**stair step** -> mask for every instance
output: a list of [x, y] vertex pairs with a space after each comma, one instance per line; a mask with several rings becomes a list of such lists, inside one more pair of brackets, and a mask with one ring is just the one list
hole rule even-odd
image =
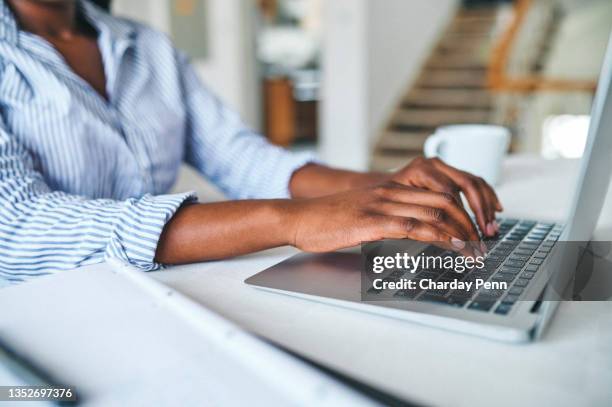
[[485, 25], [490, 27], [496, 24], [498, 16], [498, 12], [488, 16], [477, 16], [479, 15], [474, 16], [464, 15], [459, 14], [454, 18], [452, 22], [453, 26], [459, 26], [470, 25], [485, 26]]
[[403, 123], [397, 123], [391, 122], [389, 126], [389, 130], [394, 132], [403, 133], [430, 133], [430, 134], [434, 132], [436, 128], [435, 126], [427, 125], [422, 125]]
[[484, 90], [468, 90], [424, 89], [412, 89], [402, 103], [402, 107], [407, 108], [416, 107], [447, 108], [451, 107], [467, 109], [491, 109], [492, 105], [492, 97], [490, 93]]
[[436, 48], [436, 53], [444, 53], [448, 54], [457, 53], [464, 53], [471, 54], [479, 52], [483, 52], [490, 49], [490, 43], [481, 41], [477, 41], [473, 42], [467, 41], [467, 42], [461, 39], [449, 38], [448, 37], [442, 39], [438, 44]]
[[443, 42], [449, 41], [462, 42], [466, 42], [476, 44], [488, 43], [492, 41], [491, 35], [487, 33], [488, 34], [470, 33], [461, 33], [449, 32], [444, 35]]
[[462, 8], [457, 14], [457, 18], [495, 18], [499, 11], [497, 7], [486, 7], [483, 6], [479, 7]]
[[446, 33], [455, 34], [469, 34], [490, 35], [495, 25], [495, 20], [478, 21], [474, 22], [470, 21], [455, 20], [448, 29]]
[[443, 69], [483, 69], [487, 67], [487, 59], [479, 55], [460, 53], [462, 54], [434, 54], [427, 63], [426, 68]]
[[489, 123], [491, 115], [489, 110], [399, 110], [395, 112], [392, 122], [395, 126], [400, 125], [419, 126], [424, 128], [435, 127], [448, 124], [471, 123]]
[[484, 44], [478, 46], [474, 46], [470, 48], [465, 47], [463, 48], [459, 47], [455, 48], [451, 47], [441, 46], [436, 47], [432, 54], [432, 58], [450, 57], [457, 58], [462, 57], [469, 58], [481, 61], [486, 61], [490, 51], [490, 47]]
[[377, 145], [377, 149], [380, 151], [407, 151], [420, 152], [423, 150], [423, 146], [426, 140], [433, 132], [409, 132], [389, 131], [384, 133]]
[[479, 69], [431, 69], [427, 70], [423, 70], [421, 77], [417, 82], [416, 87], [427, 88], [454, 88], [465, 89], [484, 88], [486, 85], [486, 71]]

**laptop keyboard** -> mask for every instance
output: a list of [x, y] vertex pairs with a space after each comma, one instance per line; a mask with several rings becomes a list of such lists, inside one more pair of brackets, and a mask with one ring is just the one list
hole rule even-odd
[[[422, 270], [416, 273], [408, 273], [402, 270], [393, 271], [386, 279], [395, 280], [406, 278], [415, 280], [430, 279], [434, 281], [473, 281], [480, 279], [487, 281], [508, 283], [508, 288], [504, 290], [495, 290], [482, 288], [475, 292], [470, 293], [463, 290], [399, 290], [394, 293], [394, 297], [444, 304], [455, 307], [461, 307], [481, 312], [490, 312], [500, 315], [508, 315], [531, 281], [540, 270], [541, 266], [560, 236], [563, 226], [558, 224], [529, 221], [521, 221], [514, 219], [499, 219], [500, 231], [495, 237], [483, 239], [489, 250], [484, 262], [485, 267], [458, 273], [453, 270]], [[458, 254], [430, 245], [423, 253], [430, 256], [454, 256]]]

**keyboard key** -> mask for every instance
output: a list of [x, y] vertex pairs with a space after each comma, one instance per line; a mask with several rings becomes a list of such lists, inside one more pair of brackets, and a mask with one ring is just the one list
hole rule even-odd
[[507, 294], [502, 301], [502, 303], [513, 304], [518, 300], [520, 296], [515, 294]]
[[472, 277], [469, 279], [465, 279], [464, 282], [470, 282], [475, 283], [476, 279], [485, 281], [489, 280], [489, 279], [491, 275], [489, 274], [484, 274], [476, 273], [478, 274], [473, 274], [468, 277]]
[[485, 312], [490, 310], [494, 304], [494, 302], [490, 301], [474, 301], [469, 305], [469, 307], [467, 308], [481, 311], [485, 311]]
[[516, 276], [516, 274], [512, 274], [499, 272], [492, 277], [492, 281], [496, 281], [509, 282], [513, 281]]
[[529, 279], [520, 278], [515, 282], [514, 286], [517, 287], [525, 287], [528, 285], [529, 281]]
[[440, 275], [440, 273], [427, 271], [426, 272], [422, 272], [417, 276], [419, 280], [427, 279], [430, 280], [436, 280]]
[[518, 261], [522, 261], [527, 262], [525, 261], [529, 260], [530, 256], [521, 255], [513, 253], [509, 258], [511, 260]]
[[391, 273], [388, 277], [392, 278], [397, 279], [401, 278], [406, 272], [405, 270], [396, 270]]
[[512, 307], [512, 304], [504, 303], [502, 303], [496, 308], [495, 313], [501, 315], [507, 315], [510, 311]]
[[508, 241], [503, 241], [498, 244], [498, 247], [503, 248], [512, 248], [516, 246], [516, 243]]
[[506, 235], [506, 239], [510, 241], [514, 241], [518, 242], [523, 240], [524, 236], [524, 235], [512, 233], [507, 236]]
[[457, 306], [462, 306], [468, 301], [469, 297], [467, 298], [463, 296], [451, 295], [450, 296], [446, 298], [446, 303], [450, 305]]
[[504, 264], [505, 266], [509, 266], [513, 267], [522, 268], [526, 263], [526, 261], [520, 260], [507, 260]]
[[431, 289], [426, 291], [428, 292], [428, 293], [433, 295], [440, 296], [445, 296], [451, 290], [447, 289]]
[[541, 259], [533, 259], [528, 263], [531, 265], [541, 265], [543, 262], [543, 260]]
[[508, 291], [509, 294], [513, 294], [518, 295], [522, 294], [522, 293], [524, 289], [523, 287], [512, 286]]
[[437, 280], [440, 281], [459, 281], [463, 280], [466, 276], [466, 274], [459, 273], [453, 272], [446, 272]]
[[505, 290], [483, 289], [478, 292], [478, 294], [477, 299], [481, 300], [486, 299], [495, 300], [501, 297], [505, 294]]
[[528, 265], [525, 269], [526, 271], [531, 272], [537, 272], [537, 271], [539, 268], [539, 266], [535, 265]]
[[399, 297], [407, 299], [413, 299], [421, 293], [423, 291], [420, 289], [416, 289], [412, 290], [408, 289], [403, 289], [405, 290], [398, 290], [394, 295], [395, 297]]
[[466, 300], [470, 299], [472, 296], [474, 292], [475, 291], [461, 290], [453, 290], [452, 292], [451, 290], [449, 297], [460, 297]]
[[547, 257], [548, 253], [540, 251], [539, 251], [532, 257], [539, 259], [545, 259]]
[[552, 227], [538, 224], [532, 230], [532, 231], [540, 233], [546, 233], [552, 229]]
[[521, 268], [514, 267], [506, 265], [504, 265], [503, 267], [502, 265], [501, 272], [503, 273], [507, 273], [516, 275], [517, 274], [521, 271]]
[[418, 301], [432, 302], [439, 303], [446, 303], [446, 299], [442, 296], [436, 295], [432, 293], [426, 292], [418, 298]]
[[533, 272], [526, 271], [522, 273], [520, 277], [526, 279], [530, 279], [534, 277], [535, 273]]

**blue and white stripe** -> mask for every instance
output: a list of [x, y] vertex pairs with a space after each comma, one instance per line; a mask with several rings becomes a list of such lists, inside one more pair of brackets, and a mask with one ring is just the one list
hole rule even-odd
[[112, 17], [85, 0], [79, 2], [84, 16], [99, 32], [98, 40], [107, 79], [107, 100], [73, 72], [54, 48], [42, 38], [19, 29], [14, 17], [4, 0], [0, 1], [0, 283], [24, 281], [29, 278], [116, 258], [148, 271], [158, 269], [154, 256], [159, 236], [165, 224], [184, 202], [197, 199], [193, 193], [166, 195], [176, 179], [181, 162], [186, 161], [233, 198], [268, 198], [289, 197], [288, 184], [293, 171], [314, 159], [309, 155], [296, 155], [269, 144], [264, 138], [247, 128], [238, 117], [203, 86], [185, 57], [174, 48], [166, 36], [134, 22]]

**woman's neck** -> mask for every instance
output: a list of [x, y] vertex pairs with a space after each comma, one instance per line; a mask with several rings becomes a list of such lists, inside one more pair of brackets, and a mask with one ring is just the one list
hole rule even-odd
[[64, 40], [70, 40], [77, 32], [76, 4], [76, 0], [7, 0], [20, 25], [23, 30], [28, 31], [46, 38], [54, 38]]

